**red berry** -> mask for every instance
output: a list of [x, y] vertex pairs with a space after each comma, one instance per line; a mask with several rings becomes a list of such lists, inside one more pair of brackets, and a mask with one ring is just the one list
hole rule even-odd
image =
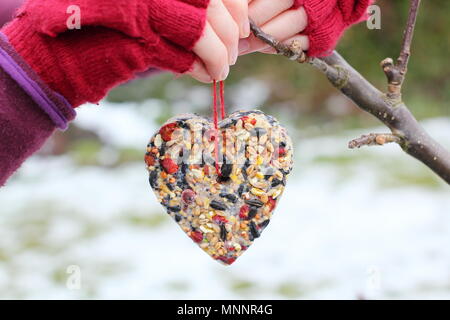
[[217, 260], [219, 260], [223, 262], [226, 262], [224, 260], [227, 258], [223, 256], [215, 256], [214, 258]]
[[276, 200], [271, 197], [270, 198], [269, 196], [267, 205], [269, 206], [271, 212], [272, 211], [275, 209], [276, 205]]
[[212, 219], [214, 219], [212, 220], [219, 224], [223, 224], [228, 222], [228, 220], [224, 217], [219, 215], [215, 215]]
[[247, 219], [249, 210], [249, 206], [245, 204], [246, 205], [243, 205], [240, 209], [239, 217], [242, 219]]
[[220, 256], [216, 257], [216, 259], [221, 261], [225, 263], [226, 264], [230, 265], [236, 261], [236, 258], [232, 257], [229, 258], [225, 256]]
[[177, 172], [179, 167], [178, 166], [173, 160], [169, 158], [165, 158], [165, 159], [161, 161], [161, 164], [166, 172], [166, 173], [171, 174]]
[[205, 132], [205, 136], [209, 142], [216, 141], [214, 140], [218, 137], [218, 133], [217, 130], [213, 129], [210, 129]]
[[172, 134], [177, 127], [177, 124], [175, 123], [170, 123], [165, 125], [160, 129], [160, 131], [159, 132], [161, 136], [161, 138], [165, 141], [170, 141], [171, 139]]
[[205, 165], [203, 169], [205, 175], [209, 175], [209, 166], [205, 164]]
[[147, 165], [148, 166], [153, 166], [155, 162], [155, 158], [149, 153], [146, 153], [145, 158], [145, 162]]
[[241, 116], [241, 120], [245, 123], [247, 122], [253, 124], [251, 125], [256, 125], [257, 120], [255, 118], [251, 118], [247, 116], [243, 116], [242, 118]]
[[278, 151], [278, 155], [279, 157], [283, 157], [285, 156], [287, 152], [285, 148], [279, 148]]
[[182, 200], [185, 204], [190, 204], [194, 202], [196, 194], [193, 190], [189, 189], [187, 189], [183, 191], [181, 196]]
[[203, 239], [203, 234], [199, 231], [192, 231], [190, 236], [193, 241], [197, 243], [201, 242]]

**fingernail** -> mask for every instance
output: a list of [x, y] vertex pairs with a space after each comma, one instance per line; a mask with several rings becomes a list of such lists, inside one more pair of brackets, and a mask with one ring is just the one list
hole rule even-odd
[[246, 39], [241, 39], [239, 42], [239, 49], [238, 47], [239, 55], [240, 55], [246, 52], [250, 49], [250, 42]]
[[233, 49], [233, 53], [230, 60], [230, 65], [232, 65], [232, 66], [236, 64], [239, 54], [239, 50], [237, 47], [234, 51]]
[[242, 24], [241, 29], [242, 36], [246, 38], [247, 37], [250, 35], [250, 24], [248, 19]]
[[230, 68], [227, 64], [222, 72], [220, 81], [221, 80], [225, 80], [228, 76], [230, 71]]

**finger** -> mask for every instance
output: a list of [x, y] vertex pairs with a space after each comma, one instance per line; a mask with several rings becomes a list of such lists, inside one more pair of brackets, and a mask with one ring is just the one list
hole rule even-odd
[[252, 20], [259, 26], [263, 25], [269, 21], [273, 18], [284, 12], [292, 7], [294, 3], [294, 0], [254, 0], [249, 7], [249, 15]]
[[[291, 45], [294, 41], [298, 42], [303, 51], [307, 51], [309, 48], [309, 40], [308, 36], [302, 35], [297, 35], [295, 36], [283, 41], [283, 43], [287, 45]], [[259, 50], [259, 52], [267, 54], [277, 54], [277, 50], [271, 46], [267, 46], [266, 48]]]
[[249, 16], [248, 9], [248, 0], [222, 0], [225, 6], [239, 27], [240, 37], [243, 38], [247, 38], [250, 34]]
[[[296, 10], [290, 10], [283, 13], [270, 21], [261, 27], [264, 32], [269, 34], [281, 41], [291, 38], [304, 30], [307, 24], [307, 17], [303, 8]], [[239, 45], [240, 55], [258, 51], [268, 47], [266, 44], [252, 35], [247, 39], [241, 39]]]
[[239, 30], [238, 26], [229, 12], [222, 1], [223, 0], [211, 0], [208, 9], [208, 21], [215, 32], [219, 37], [226, 47], [228, 51], [229, 64], [234, 65], [237, 59], [238, 55]]
[[224, 80], [227, 78], [229, 71], [229, 66], [227, 49], [221, 40], [212, 28], [210, 24], [207, 21], [204, 31], [203, 35], [196, 44], [193, 49], [194, 53], [199, 57], [205, 66], [208, 72], [212, 79], [219, 80]]
[[187, 72], [185, 74], [190, 76], [195, 79], [203, 83], [210, 83], [213, 81], [211, 77], [206, 68], [202, 62], [197, 60], [198, 61], [195, 61], [191, 69]]

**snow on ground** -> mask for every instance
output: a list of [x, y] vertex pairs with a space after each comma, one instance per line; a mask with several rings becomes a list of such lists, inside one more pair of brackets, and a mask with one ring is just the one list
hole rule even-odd
[[[305, 299], [450, 298], [450, 204], [449, 189], [420, 164], [405, 155], [395, 145], [351, 151], [346, 148], [347, 140], [376, 129], [359, 132], [347, 132], [342, 135], [299, 140], [296, 151], [297, 163], [286, 191], [271, 223], [262, 236], [233, 266], [225, 267], [212, 260], [186, 237], [157, 204], [148, 184], [145, 168], [141, 162], [130, 162], [114, 168], [77, 165], [69, 156], [31, 158], [0, 193], [0, 298], [50, 298], [73, 299], [77, 298], [224, 299], [275, 299], [288, 298]], [[104, 138], [120, 146], [144, 147], [155, 126], [124, 108], [111, 109], [102, 114], [108, 118], [88, 116], [92, 110], [84, 109], [77, 121], [79, 126], [95, 130]], [[450, 146], [450, 122], [447, 118], [424, 122], [430, 133]], [[67, 281], [73, 279], [66, 269], [73, 264], [81, 269], [81, 289], [67, 288]]]

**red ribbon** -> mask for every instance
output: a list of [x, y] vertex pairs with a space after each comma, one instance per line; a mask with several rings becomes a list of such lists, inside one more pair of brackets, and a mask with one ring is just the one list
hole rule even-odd
[[[218, 176], [220, 176], [219, 159], [219, 133], [218, 122], [217, 89], [217, 82], [215, 79], [213, 82], [213, 118], [215, 133], [214, 141], [215, 145], [214, 155], [215, 157], [215, 166]], [[224, 82], [220, 80], [220, 101], [221, 117], [222, 121], [225, 117], [225, 111], [224, 88]]]

